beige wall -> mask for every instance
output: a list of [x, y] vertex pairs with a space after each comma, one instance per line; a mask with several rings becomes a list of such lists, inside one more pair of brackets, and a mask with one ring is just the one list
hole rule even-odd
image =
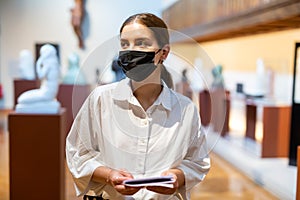
[[215, 41], [202, 43], [176, 44], [172, 45], [172, 49], [178, 52], [182, 52], [191, 63], [194, 63], [195, 58], [199, 56], [199, 47], [204, 49], [214, 63], [223, 65], [225, 71], [256, 71], [256, 60], [259, 58], [263, 58], [268, 66], [277, 72], [282, 73], [292, 73], [293, 65], [295, 42], [300, 42], [300, 29], [292, 29], [294, 30], [281, 31], [263, 34]]
[[256, 71], [256, 62], [257, 58], [263, 58], [266, 62], [272, 66], [269, 66], [277, 72], [288, 73], [292, 73], [293, 69], [293, 64], [295, 44], [296, 41], [300, 42], [300, 29], [293, 29], [295, 30], [282, 31], [245, 37], [241, 37], [233, 39], [229, 39], [211, 42], [204, 43], [200, 45], [207, 51], [207, 53], [211, 56], [215, 63], [222, 64], [225, 70], [252, 71]]

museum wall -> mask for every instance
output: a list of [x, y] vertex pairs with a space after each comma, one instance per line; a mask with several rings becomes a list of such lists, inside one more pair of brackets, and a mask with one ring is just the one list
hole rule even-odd
[[294, 29], [290, 30], [241, 37], [219, 40], [208, 42], [187, 44], [185, 43], [179, 43], [172, 45], [172, 49], [185, 55], [187, 60], [191, 63], [195, 63], [195, 61], [199, 55], [199, 47], [204, 50], [211, 59], [216, 65], [221, 64], [223, 68], [224, 77], [226, 88], [234, 93], [236, 88], [236, 83], [244, 83], [244, 90], [253, 91], [256, 83], [256, 62], [258, 58], [262, 58], [264, 60], [266, 69], [271, 69], [274, 73], [274, 95], [277, 100], [287, 103], [291, 103], [292, 83], [292, 77], [294, 57], [295, 42], [300, 42], [300, 29]]
[[294, 29], [290, 30], [282, 31], [261, 34], [250, 36], [222, 40], [211, 42], [202, 43], [201, 46], [206, 50], [209, 55], [211, 55], [216, 63], [224, 65], [225, 68], [229, 70], [246, 71], [252, 71], [256, 69], [256, 62], [257, 58], [261, 58], [265, 60], [276, 72], [288, 73], [292, 73], [293, 67], [295, 44], [296, 41], [300, 42], [300, 29]]
[[[70, 22], [70, 9], [73, 4], [72, 0], [61, 1], [59, 0], [46, 1], [26, 0], [10, 0], [8, 1], [0, 1], [0, 24], [1, 28], [0, 37], [0, 61], [1, 65], [0, 76], [0, 82], [3, 88], [4, 96], [0, 103], [1, 108], [12, 108], [13, 104], [13, 79], [17, 76], [16, 71], [18, 63], [19, 54], [22, 49], [29, 49], [35, 57], [35, 43], [40, 43], [49, 42], [59, 44], [62, 73], [66, 72], [67, 64], [67, 57], [70, 53], [74, 52], [78, 53], [81, 59], [81, 64], [87, 58], [91, 51], [104, 42], [118, 35], [119, 28], [125, 18], [132, 14], [139, 12], [151, 12], [160, 16], [161, 6], [161, 0], [144, 1], [136, 0], [132, 0], [129, 5], [126, 1], [114, 0], [107, 1], [101, 0], [86, 0], [87, 20], [85, 24], [86, 30], [85, 49], [78, 48], [77, 39], [72, 29]], [[95, 66], [85, 67], [83, 70], [90, 84], [95, 83], [95, 67], [97, 63], [93, 63]]]

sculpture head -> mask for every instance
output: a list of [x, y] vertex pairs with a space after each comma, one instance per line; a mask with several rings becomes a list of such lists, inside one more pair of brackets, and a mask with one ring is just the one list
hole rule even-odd
[[40, 69], [38, 69], [42, 67], [47, 63], [51, 63], [52, 68], [53, 67], [55, 67], [59, 66], [59, 63], [56, 48], [52, 45], [48, 44], [44, 44], [40, 49], [40, 55], [36, 63], [37, 73], [37, 74], [40, 79]]
[[21, 49], [19, 56], [21, 61], [22, 60], [31, 60], [29, 61], [33, 60], [33, 57], [31, 51], [27, 49], [23, 49], [22, 51]]
[[222, 75], [222, 66], [220, 65], [215, 66], [212, 70], [212, 73], [214, 77], [215, 78], [223, 76]]
[[42, 46], [40, 50], [40, 58], [44, 59], [50, 57], [56, 56], [57, 54], [57, 52], [54, 46], [49, 44], [46, 44]]

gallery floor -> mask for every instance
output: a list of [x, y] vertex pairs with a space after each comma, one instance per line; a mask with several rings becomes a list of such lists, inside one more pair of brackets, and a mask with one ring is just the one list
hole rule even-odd
[[[212, 166], [211, 170], [204, 181], [195, 187], [192, 192], [192, 200], [208, 199], [215, 200], [233, 200], [237, 199], [246, 200], [274, 200], [279, 199], [255, 183], [230, 164], [215, 153], [211, 152]], [[0, 111], [0, 184], [0, 200], [9, 200], [9, 136], [7, 129], [7, 116], [9, 111]], [[76, 197], [75, 194], [71, 177], [66, 169], [66, 200], [78, 200], [83, 198]]]

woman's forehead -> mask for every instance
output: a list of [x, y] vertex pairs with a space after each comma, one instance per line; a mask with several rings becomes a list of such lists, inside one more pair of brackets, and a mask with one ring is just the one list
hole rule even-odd
[[121, 36], [121, 39], [131, 38], [140, 37], [148, 37], [146, 38], [154, 39], [154, 36], [152, 31], [147, 26], [137, 23], [132, 23], [130, 24], [129, 24], [124, 27], [120, 36]]

